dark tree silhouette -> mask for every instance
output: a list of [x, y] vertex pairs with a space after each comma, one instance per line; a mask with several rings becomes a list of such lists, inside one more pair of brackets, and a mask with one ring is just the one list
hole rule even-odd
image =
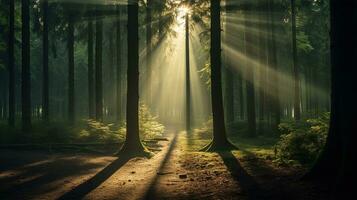
[[251, 59], [255, 58], [255, 52], [253, 44], [254, 44], [255, 39], [256, 39], [251, 31], [248, 29], [253, 28], [252, 19], [247, 15], [251, 12], [252, 8], [251, 2], [246, 5], [246, 9], [244, 15], [244, 22], [245, 26], [244, 31], [246, 59], [246, 71], [245, 75], [246, 81], [246, 93], [247, 109], [248, 131], [248, 136], [253, 137], [257, 136], [256, 135], [256, 117], [255, 98], [254, 75], [254, 67], [252, 62]]
[[15, 2], [11, 0], [9, 2], [9, 31], [8, 48], [8, 52], [9, 60], [8, 58], [9, 79], [9, 126], [14, 128], [15, 124], [15, 61], [14, 57], [15, 37]]
[[128, 51], [128, 59], [127, 82], [127, 109], [126, 116], [127, 120], [126, 129], [126, 139], [124, 145], [119, 153], [128, 154], [139, 154], [144, 153], [145, 149], [140, 140], [139, 131], [139, 51], [139, 39], [138, 6], [138, 1], [135, 0], [128, 4], [128, 34]]
[[103, 35], [103, 22], [99, 17], [99, 12], [97, 9], [96, 32], [96, 38], [95, 65], [95, 90], [96, 96], [95, 94], [96, 112], [96, 120], [98, 121], [102, 121], [103, 119], [103, 93], [102, 72], [102, 61], [103, 55], [102, 55]]
[[22, 56], [22, 80], [21, 84], [22, 102], [22, 127], [23, 131], [27, 131], [31, 129], [31, 83], [30, 60], [30, 19], [29, 0], [22, 0]]
[[48, 35], [49, 37], [48, 10], [48, 0], [44, 0], [42, 3], [43, 11], [43, 95], [42, 109], [43, 115], [42, 117], [45, 122], [49, 122], [49, 55], [48, 51], [49, 47], [49, 42]]
[[70, 124], [74, 124], [75, 118], [75, 99], [74, 94], [75, 96], [74, 81], [74, 19], [73, 15], [70, 10], [68, 21], [68, 119]]
[[355, 122], [357, 110], [354, 105], [357, 100], [357, 95], [351, 95], [351, 91], [355, 91], [356, 87], [355, 81], [356, 71], [355, 65], [357, 41], [356, 38], [357, 30], [350, 28], [357, 25], [357, 2], [348, 0], [330, 0], [331, 26], [331, 61], [332, 67], [331, 76], [332, 80], [331, 105], [332, 106], [330, 128], [326, 144], [324, 149], [316, 163], [310, 171], [304, 178], [311, 179], [327, 183], [335, 188], [335, 199], [348, 199], [355, 194], [356, 166], [357, 161], [355, 150], [356, 133]]
[[121, 31], [121, 7], [119, 6], [117, 6], [117, 15], [116, 34], [116, 38], [117, 56], [117, 60], [116, 83], [116, 105], [117, 103], [116, 110], [117, 108], [116, 112], [117, 120], [119, 123], [122, 117], [122, 98], [121, 96], [122, 92], [121, 88], [122, 84], [121, 80], [122, 76], [122, 64], [121, 60], [122, 50], [121, 45], [122, 47], [121, 38], [122, 40]]
[[189, 14], [186, 14], [185, 19], [185, 68], [186, 88], [186, 131], [189, 132], [191, 131], [191, 86], [190, 81], [191, 83], [190, 76], [190, 48], [189, 21]]
[[291, 0], [291, 6], [292, 30], [292, 41], [293, 55], [293, 59], [294, 79], [294, 116], [295, 120], [300, 120], [301, 116], [300, 103], [300, 81], [298, 61], [297, 54], [297, 48], [296, 29], [296, 0]]
[[236, 147], [229, 142], [227, 138], [225, 124], [223, 106], [222, 90], [221, 69], [221, 17], [220, 0], [211, 0], [210, 13], [211, 11], [211, 48], [210, 52], [211, 68], [211, 97], [212, 103], [213, 125], [213, 139], [210, 144], [209, 144], [201, 150], [208, 151], [217, 151], [235, 149]]
[[95, 117], [94, 112], [95, 114], [94, 107], [94, 56], [94, 37], [93, 39], [94, 34], [93, 25], [93, 21], [89, 19], [88, 24], [88, 69], [88, 95], [89, 117], [90, 119], [94, 119]]

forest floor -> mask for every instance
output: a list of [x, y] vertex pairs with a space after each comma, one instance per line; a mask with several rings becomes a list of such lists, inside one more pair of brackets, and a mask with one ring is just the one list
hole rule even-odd
[[100, 154], [77, 152], [52, 152], [41, 150], [0, 150], [0, 199], [83, 199], [118, 199], [122, 200], [145, 199], [256, 199], [301, 199], [305, 200], [314, 199], [326, 199], [326, 191], [311, 183], [303, 182], [299, 180], [305, 169], [300, 167], [278, 166], [267, 156], [263, 157], [243, 145], [239, 146], [239, 151], [216, 153], [209, 153], [197, 151], [200, 147], [209, 142], [208, 138], [203, 138], [196, 135], [188, 135], [184, 132], [166, 134], [167, 141], [161, 140], [152, 143], [151, 149], [156, 149], [155, 154], [152, 158], [134, 158], [116, 157], [111, 154], [104, 155]]

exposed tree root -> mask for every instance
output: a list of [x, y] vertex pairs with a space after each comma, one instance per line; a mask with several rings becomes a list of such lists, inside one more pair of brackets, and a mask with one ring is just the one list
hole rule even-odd
[[150, 151], [139, 142], [139, 143], [135, 145], [126, 143], [123, 146], [115, 155], [117, 156], [134, 157], [142, 157], [151, 158], [153, 155], [154, 154]]
[[221, 142], [219, 142], [212, 140], [209, 144], [202, 148], [200, 151], [210, 152], [214, 152], [227, 151], [238, 150], [238, 147], [237, 147], [229, 141], [227, 140], [225, 140]]

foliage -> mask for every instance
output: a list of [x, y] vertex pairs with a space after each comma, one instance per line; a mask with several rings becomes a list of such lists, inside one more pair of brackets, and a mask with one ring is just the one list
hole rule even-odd
[[[149, 109], [145, 104], [141, 103], [140, 105], [139, 112], [139, 128], [141, 139], [146, 140], [144, 139], [149, 139], [162, 136], [162, 135], [164, 131], [165, 127], [157, 121], [157, 117], [156, 117], [151, 114]], [[121, 127], [120, 127], [119, 131], [118, 131], [120, 135], [125, 135], [126, 130], [125, 125]]]
[[277, 162], [290, 163], [296, 161], [302, 164], [309, 164], [313, 162], [321, 151], [322, 150], [326, 140], [329, 124], [329, 113], [323, 113], [320, 117], [312, 119], [308, 119], [304, 122], [300, 123], [291, 122], [279, 124], [279, 130], [283, 133], [280, 137], [279, 141], [276, 145], [276, 150]]

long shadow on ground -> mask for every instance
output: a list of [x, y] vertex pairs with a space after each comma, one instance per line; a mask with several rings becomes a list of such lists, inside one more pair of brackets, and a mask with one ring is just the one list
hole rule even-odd
[[144, 194], [144, 199], [156, 199], [155, 196], [155, 186], [158, 181], [160, 173], [161, 174], [166, 174], [163, 171], [171, 156], [177, 141], [178, 133], [175, 133], [175, 135], [172, 141], [169, 145], [170, 145], [168, 150], [165, 156], [165, 157], [161, 163], [158, 169], [158, 173], [157, 174], [153, 180], [150, 184], [150, 185], [145, 195]]
[[241, 165], [238, 159], [230, 152], [220, 152], [219, 154], [227, 168], [230, 172], [233, 177], [239, 184], [243, 191], [247, 194], [248, 198], [253, 200], [270, 199], [267, 195], [266, 191], [264, 191], [253, 177], [247, 173], [243, 167]]
[[104, 182], [110, 177], [118, 170], [128, 162], [131, 158], [130, 156], [121, 156], [106, 167], [94, 176], [67, 193], [58, 198], [60, 200], [77, 199], [81, 199]]

